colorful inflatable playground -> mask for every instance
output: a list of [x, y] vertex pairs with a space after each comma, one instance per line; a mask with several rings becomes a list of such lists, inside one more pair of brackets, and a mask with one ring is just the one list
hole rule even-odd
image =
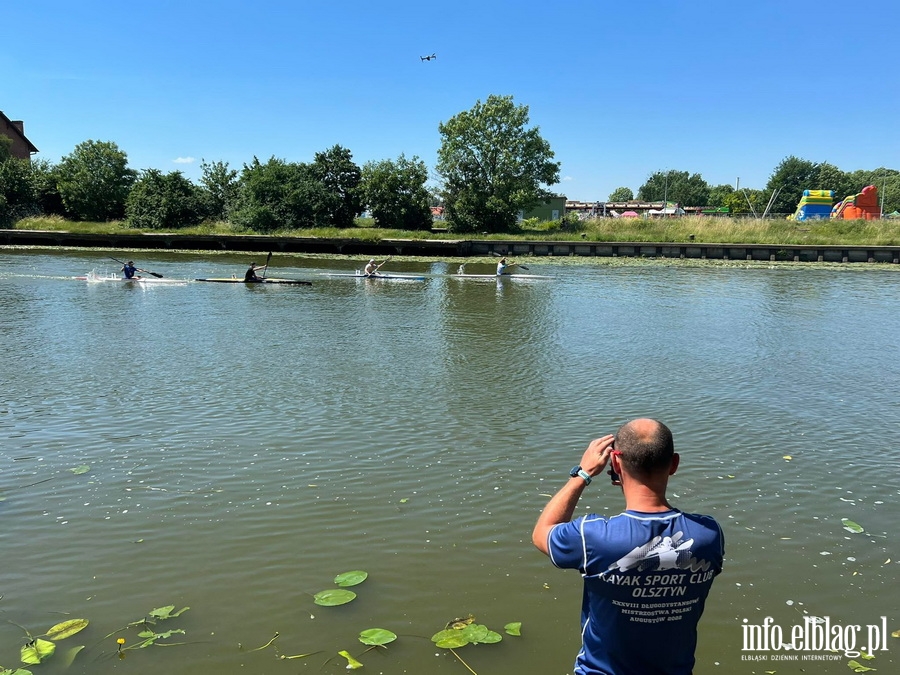
[[832, 218], [853, 220], [858, 219], [871, 220], [880, 218], [880, 211], [877, 187], [870, 184], [859, 193], [847, 197], [833, 205], [835, 194], [834, 190], [805, 190], [794, 214], [788, 219], [800, 221]]

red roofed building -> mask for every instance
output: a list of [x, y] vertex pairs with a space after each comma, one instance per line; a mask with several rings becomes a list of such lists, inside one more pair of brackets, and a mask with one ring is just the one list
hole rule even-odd
[[10, 149], [10, 155], [15, 158], [24, 159], [29, 159], [31, 155], [39, 151], [28, 139], [24, 134], [24, 125], [23, 121], [15, 121], [11, 120], [0, 110], [0, 134], [13, 140]]

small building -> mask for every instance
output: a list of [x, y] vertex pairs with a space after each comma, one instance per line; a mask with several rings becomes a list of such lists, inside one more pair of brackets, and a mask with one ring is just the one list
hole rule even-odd
[[11, 139], [10, 154], [13, 158], [24, 159], [30, 159], [31, 155], [39, 151], [28, 139], [24, 133], [24, 121], [12, 121], [0, 110], [0, 134]]
[[535, 218], [541, 221], [554, 221], [562, 219], [566, 212], [566, 197], [557, 195], [549, 198], [543, 202], [527, 210], [520, 210], [518, 216], [519, 221]]

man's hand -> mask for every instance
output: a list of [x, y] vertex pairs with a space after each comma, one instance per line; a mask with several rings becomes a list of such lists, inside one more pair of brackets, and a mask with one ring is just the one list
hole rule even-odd
[[607, 466], [612, 450], [612, 446], [614, 439], [614, 435], [609, 434], [592, 441], [584, 453], [580, 462], [580, 465], [583, 470], [593, 477], [601, 474]]

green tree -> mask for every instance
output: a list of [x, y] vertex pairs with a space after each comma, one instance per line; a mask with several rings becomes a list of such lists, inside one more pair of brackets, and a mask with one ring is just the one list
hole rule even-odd
[[57, 168], [59, 194], [68, 213], [77, 220], [103, 221], [121, 218], [124, 214], [126, 197], [138, 174], [127, 166], [127, 156], [115, 143], [89, 140], [78, 145], [71, 154], [63, 157]]
[[294, 229], [326, 226], [331, 225], [329, 207], [334, 205], [329, 193], [317, 177], [313, 166], [305, 164], [291, 163], [272, 157], [264, 165], [255, 157], [249, 165], [245, 164], [241, 173], [238, 206], [231, 217], [235, 224], [259, 232], [269, 232], [280, 229]]
[[726, 206], [725, 201], [726, 197], [734, 193], [734, 188], [729, 184], [723, 184], [709, 188], [710, 190], [707, 206], [716, 207]]
[[200, 166], [202, 173], [200, 180], [203, 198], [205, 202], [205, 209], [208, 217], [214, 220], [227, 220], [231, 209], [235, 206], [239, 189], [238, 170], [229, 169], [228, 163], [219, 161], [208, 163], [202, 159]]
[[782, 160], [772, 173], [766, 186], [766, 191], [770, 193], [774, 190], [779, 191], [769, 212], [780, 214], [790, 214], [794, 212], [802, 196], [803, 191], [807, 189], [830, 189], [818, 187], [819, 165], [813, 162], [801, 159], [794, 156], [789, 156]]
[[618, 187], [610, 194], [607, 201], [612, 202], [623, 202], [632, 201], [634, 198], [634, 193], [629, 187]]
[[402, 229], [430, 229], [432, 222], [430, 206], [431, 195], [425, 186], [428, 176], [426, 164], [415, 156], [409, 160], [402, 153], [397, 160], [384, 160], [365, 164], [362, 170], [361, 190], [365, 203], [371, 211], [378, 227]]
[[551, 195], [542, 185], [551, 186], [559, 181], [559, 163], [551, 161], [554, 155], [548, 142], [542, 138], [537, 127], [527, 128], [529, 121], [528, 106], [514, 104], [512, 96], [490, 95], [484, 103], [479, 100], [471, 110], [462, 112], [438, 126], [442, 141], [438, 153], [437, 171], [443, 182], [443, 192], [450, 228], [462, 232], [480, 230], [492, 232], [507, 231], [515, 227], [518, 212], [532, 207]]
[[0, 162], [4, 162], [11, 158], [11, 151], [12, 139], [4, 135], [0, 135]]
[[709, 201], [710, 187], [699, 173], [691, 174], [686, 171], [669, 170], [664, 172], [654, 172], [638, 190], [638, 199], [648, 201], [664, 201], [676, 203], [686, 206], [707, 206]]
[[31, 163], [33, 182], [35, 198], [43, 214], [48, 215], [65, 215], [65, 209], [58, 188], [58, 175], [57, 168], [49, 160], [32, 158]]
[[361, 196], [358, 189], [361, 178], [361, 170], [352, 160], [352, 154], [348, 149], [336, 145], [326, 151], [316, 153], [312, 167], [314, 175], [329, 195], [322, 206], [326, 212], [319, 215], [335, 227], [346, 228], [354, 226], [354, 220], [363, 210]]
[[142, 173], [132, 188], [126, 201], [126, 215], [129, 225], [136, 228], [159, 229], [175, 229], [195, 225], [202, 221], [204, 213], [202, 191], [177, 170], [165, 175], [155, 169], [151, 169]]
[[40, 211], [35, 198], [33, 176], [30, 161], [25, 159], [9, 158], [0, 163], [0, 227], [10, 227], [17, 221], [22, 218], [35, 215]]
[[755, 215], [760, 218], [765, 210], [770, 194], [760, 190], [743, 188], [739, 190], [733, 190], [722, 198], [722, 206], [728, 207], [732, 215]]

